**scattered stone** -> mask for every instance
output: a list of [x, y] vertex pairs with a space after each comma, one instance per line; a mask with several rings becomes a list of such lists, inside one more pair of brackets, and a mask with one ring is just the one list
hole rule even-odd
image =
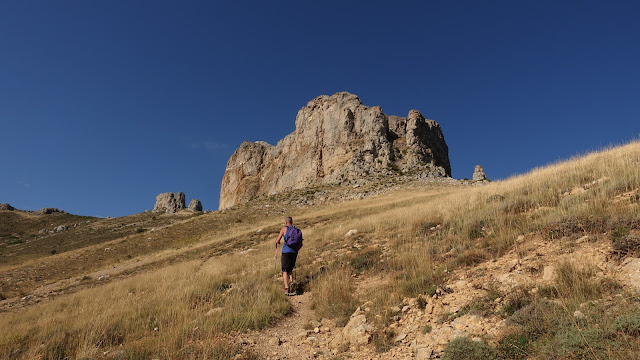
[[425, 360], [430, 359], [434, 351], [426, 347], [417, 347], [415, 351], [415, 355], [416, 359], [421, 360]]
[[174, 193], [170, 192], [158, 194], [156, 200], [153, 211], [158, 212], [175, 213], [181, 210], [186, 208], [185, 203], [185, 193], [181, 192]]
[[273, 346], [277, 346], [281, 345], [281, 341], [280, 338], [277, 337], [273, 337], [268, 341], [269, 345]]
[[474, 172], [472, 178], [473, 181], [480, 181], [487, 180], [487, 176], [483, 169], [484, 168], [480, 165], [476, 165], [474, 169]]
[[319, 339], [317, 337], [311, 336], [305, 340], [305, 344], [306, 343], [310, 345], [317, 345], [319, 343]]
[[56, 226], [55, 231], [59, 232], [68, 230], [69, 228], [69, 227], [65, 225], [61, 225], [57, 227]]
[[218, 313], [222, 312], [225, 309], [222, 307], [217, 307], [209, 310], [205, 315], [206, 316], [211, 316]]
[[316, 334], [320, 332], [320, 328], [319, 327], [315, 327], [313, 331], [315, 332], [313, 333], [317, 333]]
[[399, 342], [403, 340], [407, 337], [407, 334], [405, 333], [401, 333], [399, 334], [395, 337], [394, 342]]
[[189, 204], [188, 207], [188, 209], [194, 212], [200, 212], [203, 210], [202, 203], [197, 199], [192, 199]]
[[363, 345], [369, 343], [371, 337], [370, 333], [372, 330], [372, 326], [367, 323], [366, 317], [360, 308], [357, 308], [355, 312], [351, 316], [349, 321], [343, 330], [343, 337], [352, 344], [359, 345]]
[[9, 204], [7, 203], [1, 203], [0, 206], [0, 211], [12, 211], [16, 209]]
[[356, 229], [351, 229], [353, 230], [349, 230], [345, 235], [345, 237], [348, 237], [356, 234], [359, 231]]
[[555, 272], [555, 266], [551, 265], [548, 265], [544, 267], [543, 272], [543, 281], [546, 282], [551, 282], [554, 280], [555, 280], [556, 273]]
[[574, 311], [573, 315], [576, 320], [584, 320], [586, 317], [581, 311], [577, 310], [575, 311]]
[[623, 263], [620, 272], [619, 277], [620, 281], [627, 284], [632, 287], [636, 289], [640, 289], [640, 258], [627, 258]]
[[125, 350], [116, 350], [114, 351], [109, 352], [106, 354], [106, 358], [110, 360], [128, 360], [129, 358], [128, 352]]

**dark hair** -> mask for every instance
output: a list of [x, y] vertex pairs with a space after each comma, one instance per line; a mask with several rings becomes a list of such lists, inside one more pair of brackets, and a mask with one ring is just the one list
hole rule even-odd
[[286, 217], [285, 219], [286, 223], [290, 223], [289, 224], [293, 225], [293, 221], [292, 217]]

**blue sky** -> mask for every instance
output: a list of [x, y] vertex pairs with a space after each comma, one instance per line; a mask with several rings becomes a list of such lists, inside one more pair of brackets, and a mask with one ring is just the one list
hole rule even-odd
[[57, 207], [73, 213], [100, 216], [120, 216], [151, 209], [159, 192], [184, 191], [188, 199], [200, 198], [205, 208], [217, 209], [220, 183], [228, 157], [243, 140], [275, 142], [294, 130], [296, 111], [317, 95], [346, 91], [358, 94], [366, 105], [380, 105], [387, 114], [404, 116], [414, 107], [441, 124], [448, 145], [454, 178], [471, 177], [475, 164], [482, 164], [490, 178], [499, 179], [581, 153], [638, 138], [640, 106], [640, 3], [633, 1], [314, 1], [0, 1], [0, 200], [22, 209]]

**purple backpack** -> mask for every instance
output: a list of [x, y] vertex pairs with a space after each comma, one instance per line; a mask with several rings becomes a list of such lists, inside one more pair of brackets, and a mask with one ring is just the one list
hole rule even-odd
[[287, 229], [285, 236], [286, 242], [285, 240], [286, 245], [293, 249], [293, 250], [298, 251], [302, 246], [303, 239], [301, 230], [293, 226], [288, 226]]

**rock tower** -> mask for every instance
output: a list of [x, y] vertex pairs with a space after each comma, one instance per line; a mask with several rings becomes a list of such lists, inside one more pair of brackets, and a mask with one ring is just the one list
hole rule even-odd
[[289, 189], [297, 189], [320, 183], [334, 184], [375, 179], [379, 176], [391, 176], [401, 173], [410, 173], [420, 177], [449, 177], [451, 172], [447, 146], [439, 124], [426, 118], [417, 110], [411, 110], [407, 117], [387, 116], [379, 106], [365, 106], [357, 96], [346, 92], [341, 92], [330, 96], [322, 95], [312, 100], [297, 113], [295, 124], [296, 130], [281, 140], [274, 146], [262, 141], [242, 143], [228, 161], [221, 187], [220, 209], [224, 209], [264, 194], [273, 194]]

